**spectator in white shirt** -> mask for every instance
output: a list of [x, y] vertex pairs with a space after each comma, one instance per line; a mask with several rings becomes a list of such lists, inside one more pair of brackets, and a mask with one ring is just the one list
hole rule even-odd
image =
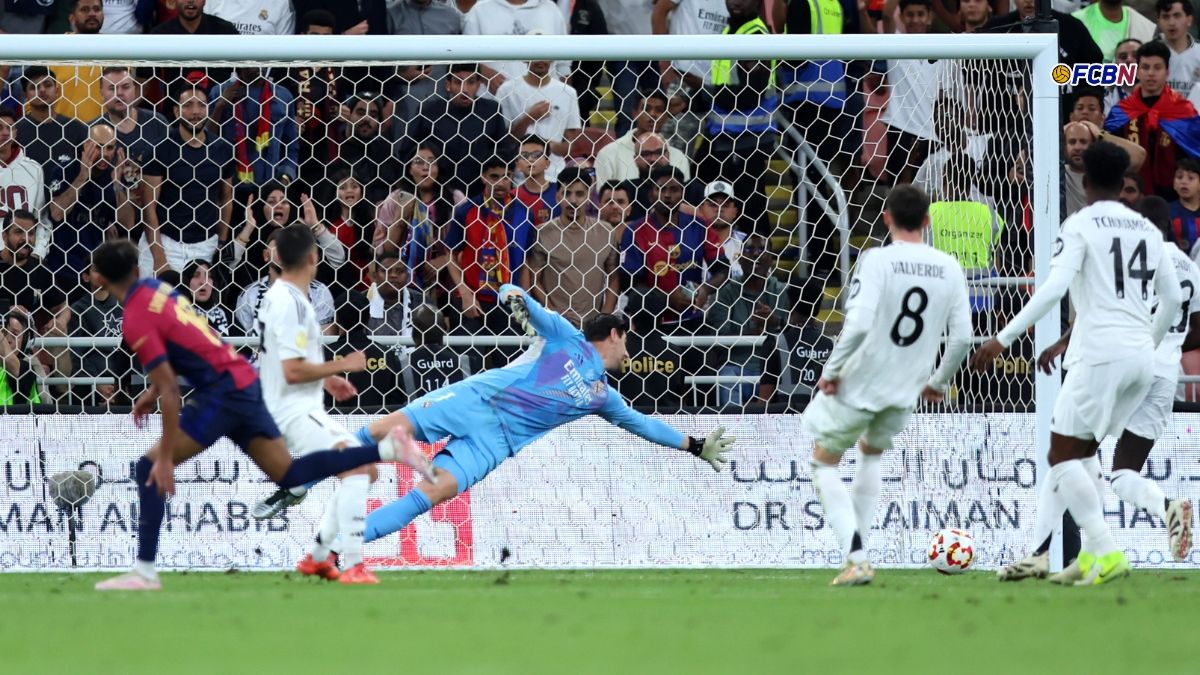
[[295, 31], [295, 15], [291, 0], [207, 0], [205, 12], [226, 20], [233, 24], [242, 35], [292, 35]]
[[140, 34], [144, 32], [143, 27], [136, 15], [136, 9], [139, 0], [104, 0], [104, 12], [105, 20], [100, 30], [101, 34]]
[[[614, 180], [630, 180], [639, 177], [637, 137], [652, 133], [659, 136], [667, 116], [667, 99], [663, 93], [655, 91], [640, 96], [634, 111], [634, 128], [628, 133], [602, 148], [596, 155], [594, 166], [597, 182], [601, 184]], [[690, 161], [684, 152], [665, 145], [667, 162], [683, 171], [686, 178], [690, 179], [691, 175]]]
[[550, 61], [531, 61], [524, 76], [506, 81], [495, 93], [502, 113], [509, 124], [510, 133], [519, 139], [533, 134], [546, 140], [551, 156], [551, 165], [546, 178], [553, 182], [564, 165], [571, 143], [581, 134], [582, 126], [577, 94], [574, 88], [555, 78], [551, 75], [552, 65]]
[[[729, 22], [729, 14], [724, 0], [656, 0], [651, 19], [654, 34], [691, 35], [721, 35]], [[666, 61], [660, 62], [661, 84], [667, 88], [681, 78], [692, 91], [699, 90], [709, 78], [711, 61], [682, 60], [672, 62]]]
[[1194, 10], [1191, 0], [1158, 0], [1156, 5], [1157, 15], [1157, 25], [1161, 34], [1160, 38], [1171, 49], [1167, 85], [1185, 96], [1189, 95], [1200, 76], [1200, 45], [1192, 38], [1190, 31], [1194, 22]]
[[[464, 35], [526, 35], [537, 34], [568, 35], [567, 23], [560, 8], [549, 0], [481, 0], [466, 13], [462, 31]], [[494, 95], [505, 81], [521, 78], [525, 71], [520, 62], [509, 61], [480, 63], [480, 71], [487, 85], [486, 90]], [[564, 79], [570, 75], [570, 61], [559, 61], [554, 64], [554, 76]]]

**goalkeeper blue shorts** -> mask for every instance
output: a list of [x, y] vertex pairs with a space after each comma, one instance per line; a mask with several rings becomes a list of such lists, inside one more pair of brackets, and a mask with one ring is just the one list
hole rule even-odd
[[431, 444], [449, 438], [446, 448], [435, 457], [433, 464], [455, 476], [459, 494], [478, 482], [512, 454], [495, 410], [472, 388], [461, 382], [430, 393], [412, 402], [401, 410], [414, 426], [414, 439]]

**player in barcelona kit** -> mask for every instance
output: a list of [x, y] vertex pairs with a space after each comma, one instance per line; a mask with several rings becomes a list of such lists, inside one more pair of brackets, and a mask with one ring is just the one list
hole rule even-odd
[[[174, 492], [174, 467], [205, 450], [223, 436], [232, 440], [280, 487], [294, 487], [379, 461], [412, 461], [415, 445], [400, 426], [377, 445], [314, 452], [293, 461], [263, 400], [256, 370], [206, 324], [170, 286], [154, 279], [137, 279], [138, 248], [128, 240], [114, 240], [101, 245], [93, 254], [93, 272], [104, 288], [125, 307], [122, 324], [123, 338], [145, 371], [151, 386], [136, 400], [132, 414], [139, 426], [158, 401], [161, 407], [162, 437], [136, 465], [139, 508], [137, 561], [132, 571], [96, 584], [96, 590], [158, 590], [161, 586], [155, 567], [159, 531], [164, 515], [164, 497]], [[184, 406], [177, 377], [185, 378], [191, 389]]]
[[626, 340], [629, 324], [624, 317], [602, 313], [587, 321], [582, 332], [554, 312], [547, 311], [520, 287], [506, 284], [499, 289], [499, 302], [504, 302], [526, 333], [541, 339], [506, 367], [486, 371], [417, 399], [406, 407], [358, 430], [357, 437], [366, 445], [400, 429], [418, 440], [430, 443], [449, 438], [448, 446], [432, 460], [436, 481], [422, 481], [402, 498], [371, 513], [366, 520], [365, 541], [370, 542], [402, 529], [419, 515], [475, 485], [508, 458], [553, 429], [590, 414], [596, 414], [626, 430], [656, 444], [688, 452], [720, 470], [726, 461], [725, 453], [735, 440], [718, 427], [704, 440], [688, 436], [658, 420], [634, 411], [606, 381], [606, 371], [616, 369], [627, 356]]

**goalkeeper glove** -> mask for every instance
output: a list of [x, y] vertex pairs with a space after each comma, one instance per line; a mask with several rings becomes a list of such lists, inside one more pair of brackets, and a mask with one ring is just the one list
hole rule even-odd
[[509, 297], [506, 302], [510, 313], [513, 319], [526, 335], [532, 337], [536, 337], [537, 333], [530, 320], [530, 315], [523, 296], [514, 292]]
[[718, 427], [703, 441], [694, 437], [690, 437], [688, 451], [692, 454], [709, 463], [715, 471], [720, 472], [727, 461], [725, 454], [736, 439], [731, 436], [725, 436], [725, 427]]

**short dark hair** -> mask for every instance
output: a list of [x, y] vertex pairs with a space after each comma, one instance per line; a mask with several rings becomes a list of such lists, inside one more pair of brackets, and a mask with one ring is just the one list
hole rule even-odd
[[1080, 100], [1084, 98], [1094, 98], [1098, 100], [1103, 108], [1103, 102], [1105, 97], [1105, 93], [1102, 88], [1083, 86], [1075, 89], [1074, 95], [1072, 103], [1072, 108]]
[[598, 342], [607, 339], [611, 334], [612, 330], [616, 329], [619, 336], [628, 333], [630, 325], [627, 317], [622, 314], [613, 314], [602, 313], [592, 316], [583, 323], [583, 332], [586, 340], [590, 342]]
[[17, 219], [31, 221], [35, 223], [39, 220], [37, 217], [32, 211], [22, 208], [12, 210], [8, 224], [14, 224]]
[[461, 63], [454, 63], [449, 66], [449, 73], [456, 74], [461, 74], [465, 73], [471, 76], [476, 76], [479, 72], [479, 67], [478, 63], [472, 62], [463, 62]]
[[902, 184], [892, 188], [886, 197], [885, 208], [890, 213], [893, 223], [898, 227], [907, 231], [918, 231], [922, 228], [929, 209], [930, 201], [929, 197], [921, 188], [908, 184]]
[[682, 185], [686, 183], [686, 179], [682, 171], [676, 167], [668, 165], [666, 166], [659, 166], [652, 169], [649, 176], [651, 181], [657, 184], [660, 179], [666, 177], [670, 177], [674, 179]]
[[578, 167], [568, 167], [561, 170], [557, 178], [560, 189], [565, 187], [574, 183], [582, 183], [591, 188], [594, 182], [594, 177], [591, 170]]
[[135, 74], [133, 70], [129, 66], [123, 65], [110, 65], [103, 68], [101, 72], [102, 77], [104, 75], [116, 73], [128, 73], [131, 75]]
[[1161, 58], [1166, 65], [1170, 66], [1171, 55], [1170, 48], [1163, 42], [1156, 40], [1152, 40], [1141, 45], [1136, 52], [1136, 59], [1139, 64], [1143, 58], [1157, 57]]
[[490, 169], [499, 167], [509, 171], [510, 165], [509, 161], [502, 158], [497, 154], [493, 154], [481, 161], [480, 171], [480, 175], [484, 174]]
[[1122, 186], [1124, 175], [1130, 165], [1130, 158], [1126, 151], [1112, 143], [1098, 140], [1089, 145], [1082, 155], [1085, 169], [1085, 177], [1092, 188], [1099, 191], [1115, 193], [1119, 192]]
[[24, 68], [22, 72], [23, 86], [26, 88], [35, 86], [37, 82], [46, 77], [50, 77], [54, 78], [54, 75], [47, 66], [34, 65]]
[[1176, 172], [1183, 171], [1200, 175], [1200, 162], [1190, 157], [1182, 157], [1177, 160], [1175, 168]]
[[440, 314], [437, 309], [428, 304], [421, 304], [411, 313], [412, 333], [414, 342], [418, 345], [431, 344], [442, 344], [444, 335], [444, 331], [440, 323]]
[[628, 199], [632, 201], [636, 194], [636, 188], [628, 181], [609, 181], [600, 186], [599, 195], [606, 191], [624, 191]]
[[666, 94], [660, 90], [655, 89], [639, 92], [636, 105], [643, 105], [648, 100], [653, 99], [661, 101], [665, 107], [669, 106], [669, 100]]
[[170, 99], [171, 106], [181, 107], [184, 95], [191, 92], [198, 94], [207, 104], [208, 100], [208, 89], [199, 83], [184, 81], [175, 86], [172, 91]]
[[1159, 15], [1170, 12], [1174, 4], [1180, 4], [1182, 10], [1186, 16], [1194, 16], [1194, 10], [1190, 0], [1158, 0], [1155, 5], [1156, 13]]
[[1152, 222], [1165, 236], [1170, 228], [1170, 207], [1167, 201], [1159, 196], [1151, 195], [1139, 199], [1133, 206], [1134, 210]]
[[10, 122], [14, 122], [17, 120], [17, 116], [16, 112], [13, 108], [6, 106], [0, 106], [0, 118], [5, 118], [10, 120]]
[[927, 9], [927, 11], [932, 11], [932, 0], [899, 0], [899, 7], [901, 11], [911, 6], [921, 6]]
[[547, 148], [547, 141], [541, 137], [533, 134], [522, 137], [519, 141], [519, 146], [529, 144], [538, 145], [544, 148]]
[[328, 11], [320, 9], [314, 9], [305, 13], [300, 19], [298, 32], [302, 33], [306, 31], [313, 25], [326, 26], [332, 29], [336, 27], [336, 22], [332, 13]]
[[1122, 177], [1122, 180], [1133, 180], [1139, 192], [1145, 192], [1143, 179], [1139, 171], [1128, 169]]
[[317, 244], [316, 239], [312, 232], [305, 224], [293, 224], [280, 229], [275, 242], [276, 250], [281, 267], [286, 270], [296, 269], [307, 263], [309, 253], [315, 249]]
[[127, 239], [117, 239], [105, 242], [98, 247], [92, 254], [91, 262], [94, 269], [111, 283], [123, 283], [137, 276], [138, 270], [139, 252], [137, 246]]

